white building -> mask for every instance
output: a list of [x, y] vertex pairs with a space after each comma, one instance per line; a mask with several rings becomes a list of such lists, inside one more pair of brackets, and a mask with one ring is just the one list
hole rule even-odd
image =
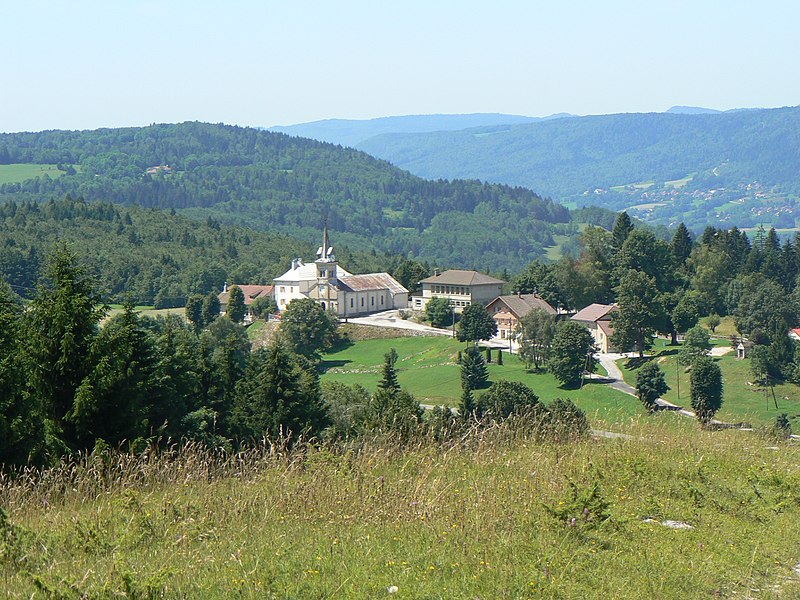
[[487, 304], [501, 294], [504, 281], [489, 276], [476, 271], [466, 270], [449, 270], [440, 274], [436, 274], [421, 281], [422, 289], [422, 295], [413, 297], [413, 309], [418, 310], [424, 310], [429, 300], [433, 298], [444, 298], [450, 301], [455, 308], [456, 312], [460, 312], [464, 307], [476, 302]]
[[333, 247], [329, 245], [328, 233], [326, 224], [323, 239], [323, 244], [317, 251], [318, 258], [314, 263], [306, 264], [299, 258], [292, 261], [291, 269], [279, 277], [274, 279], [274, 294], [279, 309], [284, 310], [292, 300], [302, 298], [311, 298], [321, 303], [326, 310], [332, 310], [339, 316], [344, 318], [386, 310], [408, 308], [408, 290], [387, 273], [378, 273], [354, 275], [339, 266], [333, 253]]

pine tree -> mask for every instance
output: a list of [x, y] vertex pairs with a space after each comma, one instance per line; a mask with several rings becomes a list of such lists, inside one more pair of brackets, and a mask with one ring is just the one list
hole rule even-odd
[[461, 362], [461, 373], [462, 389], [467, 389], [472, 390], [479, 389], [485, 386], [488, 380], [488, 370], [483, 356], [479, 349], [475, 346], [470, 346], [463, 351]]
[[633, 230], [634, 226], [627, 212], [623, 211], [619, 215], [616, 220], [612, 232], [612, 245], [616, 252], [619, 252], [630, 234]]
[[329, 422], [319, 391], [318, 383], [313, 372], [305, 374], [301, 366], [300, 358], [294, 355], [280, 342], [264, 350], [257, 351], [252, 355], [246, 378], [239, 387], [233, 417], [234, 429], [244, 438], [266, 435], [274, 438], [287, 433], [297, 436], [303, 433], [317, 435]]
[[682, 221], [678, 227], [672, 239], [670, 248], [673, 258], [678, 266], [684, 266], [686, 262], [691, 254], [693, 244], [690, 233]]
[[[84, 379], [76, 393], [74, 405], [67, 418], [75, 425], [77, 441], [81, 447], [88, 449], [94, 446], [96, 439], [102, 439], [114, 447], [124, 441], [130, 442], [154, 432], [148, 429], [147, 417], [150, 402], [155, 390], [156, 382], [153, 376], [155, 363], [153, 341], [150, 334], [141, 327], [131, 302], [124, 305], [123, 312], [109, 320], [92, 343], [91, 358], [94, 368]], [[163, 423], [152, 423], [153, 428], [158, 428]]]
[[9, 286], [0, 279], [0, 464], [15, 465], [25, 465], [38, 459], [43, 451], [44, 439], [44, 429], [41, 411], [34, 398], [25, 393], [25, 365], [19, 349], [23, 342], [22, 333], [22, 303], [13, 293]]
[[98, 331], [98, 325], [108, 308], [101, 304], [94, 280], [88, 276], [72, 251], [62, 244], [58, 246], [48, 260], [44, 279], [25, 314], [29, 382], [51, 423], [52, 443], [73, 446], [77, 443], [76, 432], [68, 417], [73, 408], [76, 391], [94, 366], [90, 359], [91, 348]]
[[398, 391], [401, 389], [397, 379], [397, 375], [395, 366], [399, 355], [393, 347], [384, 356], [384, 362], [382, 376], [382, 378], [378, 385], [379, 390], [392, 391]]

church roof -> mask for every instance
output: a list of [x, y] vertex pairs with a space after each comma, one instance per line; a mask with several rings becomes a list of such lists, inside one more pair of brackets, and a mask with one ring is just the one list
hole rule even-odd
[[347, 291], [362, 291], [388, 289], [394, 294], [407, 293], [409, 291], [390, 275], [384, 272], [367, 274], [339, 276], [339, 287]]
[[450, 285], [460, 285], [464, 286], [494, 284], [504, 284], [505, 282], [479, 272], [470, 270], [447, 270], [439, 275], [435, 275], [427, 278], [420, 281], [420, 283], [430, 283]]

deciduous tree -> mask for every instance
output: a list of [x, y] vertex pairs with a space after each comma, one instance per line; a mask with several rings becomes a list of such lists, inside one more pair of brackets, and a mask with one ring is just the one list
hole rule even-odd
[[564, 386], [576, 386], [580, 383], [583, 371], [594, 372], [596, 361], [593, 355], [595, 350], [593, 338], [589, 331], [582, 325], [574, 321], [567, 320], [561, 322], [557, 327], [552, 346], [551, 354], [547, 364], [549, 370]]
[[691, 404], [698, 420], [704, 426], [709, 424], [723, 403], [723, 386], [721, 370], [717, 363], [708, 357], [701, 357], [693, 364], [690, 376], [691, 396]]

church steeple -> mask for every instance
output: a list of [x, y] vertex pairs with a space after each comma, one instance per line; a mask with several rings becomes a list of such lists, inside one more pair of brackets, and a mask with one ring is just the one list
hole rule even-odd
[[336, 260], [333, 254], [333, 248], [330, 244], [329, 239], [327, 223], [327, 219], [325, 219], [324, 224], [323, 242], [321, 247], [317, 250], [318, 261], [325, 261], [332, 262]]

